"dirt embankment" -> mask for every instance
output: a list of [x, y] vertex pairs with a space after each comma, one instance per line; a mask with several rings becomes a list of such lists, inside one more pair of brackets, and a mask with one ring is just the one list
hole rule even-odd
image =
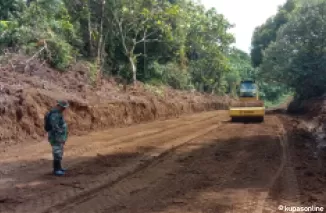
[[220, 97], [200, 94], [195, 92], [191, 93], [173, 90], [169, 88], [149, 88], [139, 82], [137, 88], [133, 88], [129, 86], [124, 87], [115, 80], [111, 79], [102, 80], [101, 86], [95, 88], [91, 86], [89, 71], [86, 66], [79, 64], [73, 66], [69, 72], [61, 73], [35, 61], [30, 61], [26, 64], [26, 58], [22, 57], [18, 57], [9, 61], [5, 64], [0, 65], [0, 144], [5, 143], [9, 145], [17, 143], [39, 140], [44, 136], [43, 125], [43, 119], [44, 113], [52, 107], [57, 99], [64, 99], [69, 100], [71, 106], [66, 115], [70, 134], [77, 135], [110, 127], [124, 126], [136, 123], [151, 121], [157, 119], [164, 119], [178, 116], [182, 114], [227, 108], [230, 100], [228, 97]]
[[300, 196], [302, 201], [305, 206], [309, 206], [313, 203], [319, 206], [326, 203], [326, 198], [323, 192], [326, 190], [326, 170], [325, 168], [326, 162], [326, 96], [299, 102], [295, 101], [290, 104], [288, 108], [289, 115], [281, 116], [286, 127], [290, 145], [290, 153], [300, 189]]
[[299, 132], [307, 132], [303, 134], [310, 134], [317, 142], [316, 146], [320, 146], [318, 147], [321, 148], [326, 145], [326, 133], [325, 135], [326, 129], [326, 95], [321, 97], [315, 98], [309, 100], [301, 101], [295, 101], [291, 102], [288, 108], [288, 112], [296, 118], [298, 125]]
[[[316, 121], [306, 115], [295, 116], [283, 115], [280, 117], [286, 128], [289, 149], [288, 158], [291, 159], [291, 165], [294, 169], [295, 178], [292, 178], [297, 181], [297, 183], [299, 190], [298, 198], [300, 199], [301, 206], [310, 206], [314, 205], [320, 207], [325, 207], [326, 197], [324, 193], [326, 189], [326, 171], [325, 167], [326, 163], [326, 153], [322, 145], [324, 140], [319, 134], [320, 130], [319, 129], [320, 127]], [[285, 185], [278, 185], [282, 188]]]

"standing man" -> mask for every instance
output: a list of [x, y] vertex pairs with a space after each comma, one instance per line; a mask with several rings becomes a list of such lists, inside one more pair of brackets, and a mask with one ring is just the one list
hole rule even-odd
[[45, 119], [45, 129], [48, 133], [48, 140], [52, 147], [53, 161], [53, 174], [57, 176], [61, 176], [64, 175], [66, 170], [62, 168], [61, 163], [63, 155], [64, 147], [65, 143], [67, 139], [68, 133], [67, 125], [64, 119], [63, 113], [65, 110], [69, 105], [67, 101], [57, 101], [57, 106], [52, 109], [46, 114]]

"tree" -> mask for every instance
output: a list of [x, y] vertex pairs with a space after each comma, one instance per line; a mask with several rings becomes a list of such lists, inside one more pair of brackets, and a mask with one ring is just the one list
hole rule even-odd
[[178, 10], [176, 6], [172, 6], [168, 3], [163, 4], [153, 0], [144, 0], [132, 1], [132, 3], [126, 0], [118, 0], [120, 1], [112, 0], [113, 6], [111, 9], [112, 18], [114, 27], [117, 29], [118, 38], [122, 45], [125, 56], [128, 58], [132, 72], [133, 83], [135, 84], [137, 80], [137, 58], [142, 54], [135, 54], [135, 50], [136, 46], [145, 42], [159, 42], [162, 34], [168, 32], [170, 29], [169, 23], [165, 21], [168, 15], [172, 16], [177, 14]]
[[24, 1], [22, 0], [1, 0], [0, 3], [0, 20], [7, 20], [17, 18], [20, 11], [21, 12], [23, 10], [24, 6]]
[[271, 81], [282, 83], [294, 89], [298, 98], [302, 99], [322, 95], [326, 90], [326, 77], [325, 73], [326, 67], [326, 42], [325, 38], [326, 34], [326, 1], [322, 0], [317, 4], [314, 2], [309, 3], [307, 2], [293, 15], [287, 24], [282, 27], [278, 33], [276, 41], [271, 44], [266, 51], [265, 59], [261, 67], [261, 74], [267, 79]]
[[233, 35], [227, 32], [232, 26], [224, 17], [223, 15], [217, 13], [215, 9], [205, 11], [204, 7], [190, 4], [188, 6], [187, 15], [189, 19], [188, 27], [185, 39], [186, 39], [185, 50], [188, 56], [190, 70], [192, 77], [193, 84], [195, 85], [198, 90], [213, 93], [217, 92], [221, 93], [225, 91], [223, 80], [224, 76], [229, 70], [226, 54], [229, 48], [229, 45], [235, 41]]
[[297, 5], [298, 5], [298, 0], [287, 0], [287, 1], [284, 5], [279, 8], [278, 13], [274, 16], [268, 19], [263, 25], [256, 28], [253, 35], [252, 40], [251, 60], [254, 67], [259, 67], [263, 60], [263, 53], [264, 51], [271, 43], [272, 42], [276, 40], [276, 36], [277, 32], [282, 26], [288, 22], [291, 13], [295, 10]]
[[53, 66], [61, 70], [66, 69], [72, 61], [76, 55], [76, 51], [72, 44], [78, 40], [74, 26], [70, 21], [70, 17], [63, 2], [59, 0], [40, 0], [37, 3], [32, 1], [30, 7], [26, 8], [22, 14], [16, 20], [12, 20], [10, 26], [9, 24], [4, 27], [3, 36], [0, 36], [0, 43], [6, 43], [8, 47], [14, 47], [19, 48], [27, 54], [34, 55], [44, 59]]
[[26, 0], [26, 5], [29, 7], [32, 2], [37, 0]]
[[253, 79], [255, 78], [255, 74], [254, 69], [251, 64], [249, 55], [243, 51], [236, 48], [232, 48], [228, 56], [230, 67], [230, 71], [226, 74], [225, 79], [226, 80], [229, 93], [235, 96], [236, 94], [236, 86], [241, 80], [250, 79], [248, 78]]
[[45, 59], [54, 67], [64, 71], [75, 59], [87, 60], [90, 67], [92, 80], [99, 80], [104, 75], [116, 75], [134, 82], [138, 80], [150, 82], [160, 82], [179, 89], [189, 89], [195, 87], [203, 91], [213, 93], [224, 93], [228, 85], [226, 79], [231, 79], [229, 58], [230, 45], [236, 40], [228, 31], [232, 26], [223, 15], [213, 9], [207, 10], [202, 5], [191, 0], [171, 0], [167, 1], [147, 0], [42, 0], [26, 1], [15, 0], [8, 3], [19, 2], [23, 3], [22, 9], [14, 9], [9, 13], [17, 15], [6, 15], [5, 20], [0, 21], [0, 45], [5, 48], [10, 47], [21, 50], [28, 55]]

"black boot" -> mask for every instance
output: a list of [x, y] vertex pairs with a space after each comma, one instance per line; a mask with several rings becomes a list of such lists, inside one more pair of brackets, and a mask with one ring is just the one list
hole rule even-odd
[[53, 163], [53, 171], [54, 175], [59, 176], [65, 175], [64, 174], [63, 170], [62, 172], [60, 168], [61, 166], [60, 160], [54, 160]]
[[53, 160], [53, 173], [58, 170], [58, 164], [56, 160]]
[[65, 172], [66, 170], [67, 169], [63, 168], [62, 167], [61, 161], [59, 161], [59, 167], [61, 171]]

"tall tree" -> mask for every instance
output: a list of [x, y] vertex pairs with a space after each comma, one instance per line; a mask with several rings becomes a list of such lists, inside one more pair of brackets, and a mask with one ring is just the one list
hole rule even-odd
[[231, 69], [228, 61], [230, 46], [234, 42], [234, 38], [228, 31], [232, 26], [222, 14], [213, 9], [207, 10], [201, 4], [191, 0], [171, 0], [167, 1], [147, 0], [43, 0], [28, 1], [30, 7], [26, 7], [26, 1], [22, 0], [9, 1], [10, 2], [22, 2], [24, 7], [16, 12], [17, 16], [6, 15], [5, 20], [0, 22], [0, 47], [15, 47], [22, 50], [27, 54], [45, 59], [54, 67], [65, 70], [73, 60], [78, 58], [89, 62], [92, 80], [100, 79], [104, 73], [116, 75], [130, 79], [135, 83], [137, 80], [159, 82], [181, 89], [191, 88], [195, 87], [206, 92], [224, 92], [227, 85], [226, 76]]
[[297, 11], [293, 15], [289, 21], [278, 33], [276, 41], [270, 45], [266, 51], [265, 59], [261, 67], [261, 73], [266, 79], [270, 79], [270, 81], [279, 82], [289, 86], [295, 90], [298, 98], [306, 98], [321, 95], [326, 92], [326, 62], [326, 42], [325, 38], [326, 34], [326, 0], [316, 2], [307, 2]]
[[118, 38], [122, 45], [124, 54], [128, 58], [132, 72], [132, 78], [135, 85], [137, 78], [137, 58], [142, 54], [135, 54], [135, 50], [136, 46], [145, 42], [159, 42], [162, 34], [168, 32], [170, 29], [169, 23], [165, 21], [169, 15], [176, 15], [178, 11], [177, 7], [169, 5], [169, 3], [161, 3], [154, 0], [139, 0], [130, 2], [126, 0], [113, 0], [112, 3], [113, 7], [110, 8], [114, 25], [117, 30]]
[[263, 59], [263, 53], [266, 48], [274, 41], [276, 40], [276, 36], [277, 32], [281, 27], [282, 26], [288, 22], [290, 15], [295, 9], [298, 3], [298, 0], [287, 0], [285, 4], [279, 8], [278, 13], [274, 16], [270, 18], [262, 25], [256, 28], [253, 35], [252, 40], [251, 58], [253, 66], [257, 67], [262, 63]]

